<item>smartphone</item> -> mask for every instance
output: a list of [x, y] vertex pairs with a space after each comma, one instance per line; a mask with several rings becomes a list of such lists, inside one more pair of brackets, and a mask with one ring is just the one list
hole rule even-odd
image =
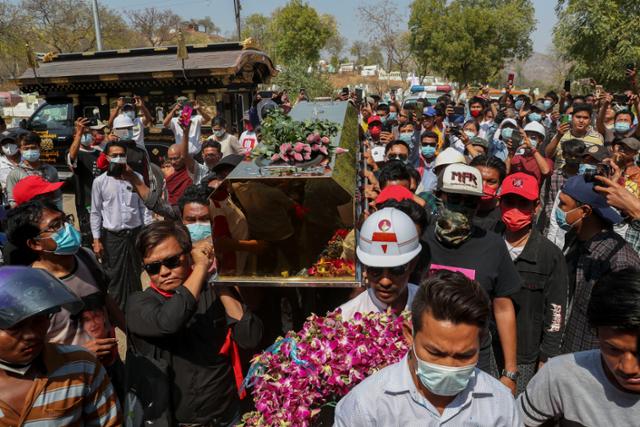
[[193, 108], [188, 104], [184, 104], [181, 115], [179, 121], [182, 126], [185, 127], [189, 126], [193, 112]]
[[458, 115], [463, 115], [465, 114], [465, 110], [463, 106], [457, 106], [453, 108], [453, 114]]
[[515, 74], [513, 73], [509, 73], [508, 75], [507, 84], [511, 86], [513, 86], [515, 78]]
[[571, 116], [568, 114], [562, 114], [560, 117], [560, 122], [561, 124], [565, 124], [570, 123], [571, 119]]
[[356, 97], [356, 101], [357, 99], [358, 104], [362, 103], [363, 97], [363, 89], [361, 88], [356, 88], [355, 91]]
[[571, 80], [565, 80], [564, 83], [564, 89], [566, 92], [570, 92], [571, 88]]
[[614, 104], [621, 105], [627, 105], [629, 102], [629, 98], [627, 95], [623, 94], [614, 94], [613, 96], [613, 100]]
[[348, 95], [349, 93], [349, 88], [347, 87], [343, 87], [341, 91], [342, 94], [344, 94]]

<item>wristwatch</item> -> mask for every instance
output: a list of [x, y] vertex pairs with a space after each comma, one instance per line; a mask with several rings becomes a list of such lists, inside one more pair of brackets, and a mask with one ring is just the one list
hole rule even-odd
[[503, 369], [501, 372], [501, 376], [502, 376], [506, 377], [515, 382], [520, 375], [520, 372], [517, 371], [513, 372]]

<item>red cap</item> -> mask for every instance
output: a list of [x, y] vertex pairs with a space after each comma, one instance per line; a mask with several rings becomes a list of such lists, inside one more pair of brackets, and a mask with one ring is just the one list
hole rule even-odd
[[109, 162], [108, 158], [107, 157], [104, 152], [101, 152], [96, 162], [96, 166], [99, 170], [104, 171], [108, 168]]
[[508, 194], [513, 194], [521, 196], [528, 200], [537, 200], [539, 197], [539, 191], [537, 179], [533, 176], [522, 172], [517, 172], [506, 177], [502, 183], [500, 196], [504, 196]]
[[64, 183], [65, 182], [60, 182], [52, 183], [37, 175], [29, 176], [22, 179], [13, 187], [13, 198], [16, 204], [19, 205], [28, 201], [39, 195], [53, 192], [59, 190]]
[[400, 185], [389, 185], [383, 189], [375, 200], [376, 206], [392, 199], [397, 201], [408, 200], [414, 200], [414, 193], [413, 193], [405, 187]]
[[382, 123], [380, 117], [376, 115], [372, 115], [374, 116], [370, 116], [367, 122], [368, 125], [370, 125], [375, 122], [379, 122], [380, 124]]

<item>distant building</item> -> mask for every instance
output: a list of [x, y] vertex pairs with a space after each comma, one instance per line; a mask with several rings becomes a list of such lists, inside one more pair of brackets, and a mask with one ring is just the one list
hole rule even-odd
[[338, 71], [338, 73], [342, 74], [343, 73], [352, 73], [355, 71], [355, 67], [354, 63], [343, 63], [345, 64], [340, 64]]
[[376, 76], [383, 71], [380, 66], [381, 65], [367, 65], [362, 67], [361, 76], [368, 77], [374, 77]]

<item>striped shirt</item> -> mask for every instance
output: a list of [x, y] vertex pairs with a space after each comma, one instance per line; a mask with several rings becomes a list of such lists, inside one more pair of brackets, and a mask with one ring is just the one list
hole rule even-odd
[[45, 345], [42, 355], [47, 375], [34, 379], [32, 387], [26, 395], [22, 413], [18, 413], [10, 406], [0, 399], [0, 426], [45, 427], [72, 426], [97, 426], [101, 427], [122, 425], [122, 418], [116, 394], [105, 370], [90, 353], [80, 347], [49, 344]]

